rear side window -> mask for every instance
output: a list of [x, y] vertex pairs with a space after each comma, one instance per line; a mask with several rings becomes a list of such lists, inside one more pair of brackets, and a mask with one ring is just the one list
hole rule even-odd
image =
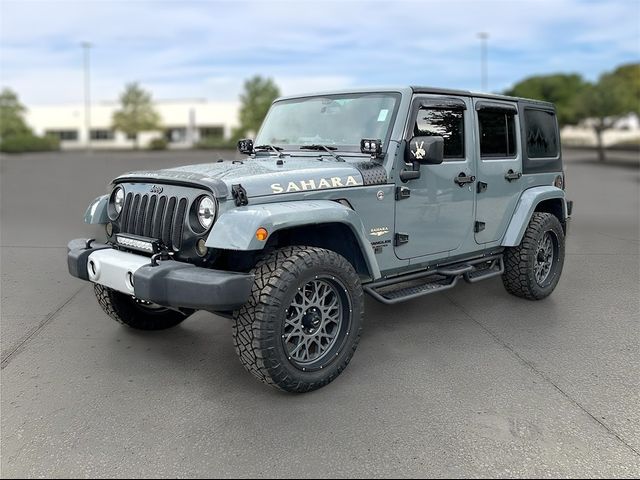
[[515, 127], [514, 112], [503, 110], [499, 110], [483, 109], [478, 112], [481, 157], [492, 157], [496, 158], [507, 157], [512, 157], [516, 155]]
[[444, 159], [457, 159], [465, 157], [464, 144], [464, 111], [460, 109], [422, 108], [418, 111], [414, 133], [415, 136], [442, 136], [444, 139]]
[[556, 157], [559, 149], [555, 113], [541, 110], [525, 109], [525, 125], [527, 148], [527, 156], [530, 158], [549, 158]]

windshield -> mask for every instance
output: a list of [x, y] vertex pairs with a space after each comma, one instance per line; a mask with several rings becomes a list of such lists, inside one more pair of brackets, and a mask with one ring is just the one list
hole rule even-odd
[[266, 144], [280, 146], [286, 149], [296, 149], [306, 145], [322, 145], [335, 147], [339, 150], [360, 152], [360, 139], [381, 139], [385, 143], [388, 139], [399, 101], [399, 94], [389, 93], [372, 93], [370, 94], [341, 94], [280, 101], [272, 106], [255, 141], [256, 145]]

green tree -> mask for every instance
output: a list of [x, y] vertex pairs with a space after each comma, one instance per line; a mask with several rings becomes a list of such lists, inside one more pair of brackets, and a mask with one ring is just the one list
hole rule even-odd
[[143, 89], [135, 82], [126, 85], [124, 91], [120, 97], [121, 109], [113, 114], [112, 120], [114, 128], [123, 132], [135, 138], [135, 148], [138, 148], [138, 136], [141, 131], [148, 131], [157, 130], [161, 128], [160, 116], [155, 110], [153, 106], [151, 94]]
[[236, 131], [235, 136], [240, 137], [245, 136], [250, 133], [255, 135], [259, 129], [272, 103], [280, 94], [279, 89], [273, 80], [257, 75], [245, 81], [244, 86], [244, 91], [240, 97], [241, 105], [239, 113], [240, 126]]
[[603, 74], [596, 83], [587, 87], [576, 99], [576, 110], [582, 119], [589, 119], [597, 136], [598, 157], [601, 162], [606, 160], [602, 138], [603, 132], [613, 127], [616, 121], [622, 116], [632, 113], [640, 115], [640, 63], [620, 66], [612, 72]]
[[576, 99], [588, 86], [587, 82], [579, 75], [575, 74], [554, 74], [552, 75], [532, 76], [521, 81], [505, 92], [506, 95], [536, 99], [552, 102], [556, 105], [558, 120], [561, 125], [574, 124], [580, 119], [579, 114], [576, 108]]
[[27, 110], [19, 101], [17, 94], [9, 88], [4, 88], [0, 94], [0, 139], [4, 139], [21, 135], [31, 134], [31, 130], [26, 124], [24, 120], [24, 114]]

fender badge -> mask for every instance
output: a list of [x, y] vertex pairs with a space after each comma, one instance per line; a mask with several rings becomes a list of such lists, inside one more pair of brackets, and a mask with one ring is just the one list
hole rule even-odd
[[370, 229], [370, 235], [379, 237], [389, 233], [389, 228], [385, 226], [386, 227], [374, 227]]
[[377, 199], [379, 200], [383, 200], [384, 198], [384, 192], [381, 190], [380, 189], [377, 193]]

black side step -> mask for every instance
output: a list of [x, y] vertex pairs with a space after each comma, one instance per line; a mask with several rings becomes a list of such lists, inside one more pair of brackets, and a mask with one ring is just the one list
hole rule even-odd
[[498, 254], [433, 269], [375, 282], [364, 286], [364, 291], [375, 299], [386, 304], [393, 304], [409, 300], [433, 293], [453, 288], [461, 278], [470, 283], [501, 275], [504, 271], [503, 254]]

